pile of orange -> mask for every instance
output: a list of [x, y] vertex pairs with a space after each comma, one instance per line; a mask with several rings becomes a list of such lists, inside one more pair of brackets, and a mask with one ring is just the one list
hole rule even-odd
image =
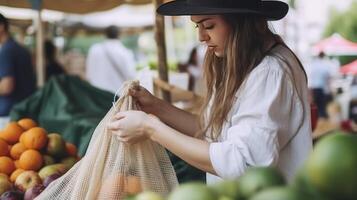
[[131, 175], [117, 174], [112, 174], [105, 178], [103, 184], [98, 188], [99, 190], [97, 198], [100, 199], [122, 199], [124, 195], [129, 195], [129, 196], [138, 194], [143, 191], [142, 185], [140, 177]]
[[[16, 122], [12, 122], [8, 123], [4, 129], [0, 130], [0, 174], [5, 174], [9, 176], [11, 181], [15, 182], [16, 179], [22, 172], [30, 170], [38, 172], [45, 164], [44, 157], [41, 153], [45, 152], [48, 140], [47, 132], [44, 128], [38, 127], [38, 124], [33, 120], [28, 118], [24, 118]], [[68, 156], [77, 157], [77, 150], [76, 146], [70, 143], [66, 143], [66, 153]]]

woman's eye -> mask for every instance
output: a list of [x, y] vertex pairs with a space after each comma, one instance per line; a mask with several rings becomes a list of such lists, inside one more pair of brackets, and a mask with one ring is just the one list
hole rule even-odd
[[208, 30], [211, 29], [215, 28], [214, 27], [214, 25], [210, 25], [212, 26], [205, 26], [204, 28]]
[[198, 28], [200, 26], [197, 24], [196, 23], [195, 28]]
[[214, 24], [210, 23], [203, 23], [202, 25], [204, 29], [212, 29], [214, 26]]

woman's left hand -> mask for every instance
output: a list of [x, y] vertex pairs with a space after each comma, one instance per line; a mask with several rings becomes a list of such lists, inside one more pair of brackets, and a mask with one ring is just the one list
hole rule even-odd
[[127, 143], [133, 144], [145, 139], [148, 137], [148, 132], [145, 126], [150, 119], [150, 115], [146, 114], [145, 112], [139, 111], [126, 111], [124, 112], [120, 112], [114, 115], [114, 116], [113, 120], [109, 123], [108, 128], [108, 130], [115, 134], [120, 141]]

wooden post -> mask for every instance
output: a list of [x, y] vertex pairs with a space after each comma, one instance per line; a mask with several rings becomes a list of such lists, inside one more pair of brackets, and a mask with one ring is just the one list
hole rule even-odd
[[36, 30], [37, 28], [36, 35], [36, 67], [37, 81], [37, 85], [38, 87], [42, 87], [44, 85], [45, 81], [45, 73], [44, 60], [43, 41], [43, 29], [41, 13], [41, 9], [37, 10], [36, 11], [36, 21], [35, 19], [36, 25]]
[[45, 69], [44, 64], [43, 39], [43, 29], [41, 12], [42, 8], [42, 0], [28, 0], [36, 14], [35, 18], [34, 16], [34, 21], [36, 29], [36, 65], [37, 85], [38, 87], [42, 87], [44, 85], [45, 81]]
[[[155, 20], [155, 37], [157, 45], [158, 54], [158, 58], [159, 78], [162, 80], [168, 82], [168, 72], [167, 57], [166, 50], [165, 33], [165, 29], [164, 16], [158, 15], [156, 12], [156, 8], [163, 3], [163, 0], [154, 0], [155, 10], [156, 15]], [[170, 92], [163, 90], [162, 89], [163, 99], [171, 103], [171, 99]]]

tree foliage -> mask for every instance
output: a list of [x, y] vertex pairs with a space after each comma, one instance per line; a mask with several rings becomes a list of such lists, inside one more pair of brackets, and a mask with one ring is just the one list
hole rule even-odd
[[330, 21], [327, 26], [324, 32], [324, 36], [327, 37], [333, 34], [334, 33], [338, 33], [347, 39], [351, 40], [352, 41], [357, 42], [357, 1], [353, 1], [353, 2], [348, 10], [342, 13], [335, 11], [332, 12], [332, 16]]
[[296, 8], [295, 0], [289, 0], [288, 3], [291, 8], [294, 9]]
[[[341, 35], [345, 38], [354, 42], [357, 42], [357, 1], [355, 0], [347, 11], [341, 13], [336, 11], [332, 11], [332, 14], [331, 19], [326, 28], [324, 32], [324, 37], [328, 37], [335, 33], [339, 33]], [[346, 64], [351, 62], [356, 59], [357, 59], [357, 56], [340, 56], [339, 59], [341, 64]]]

